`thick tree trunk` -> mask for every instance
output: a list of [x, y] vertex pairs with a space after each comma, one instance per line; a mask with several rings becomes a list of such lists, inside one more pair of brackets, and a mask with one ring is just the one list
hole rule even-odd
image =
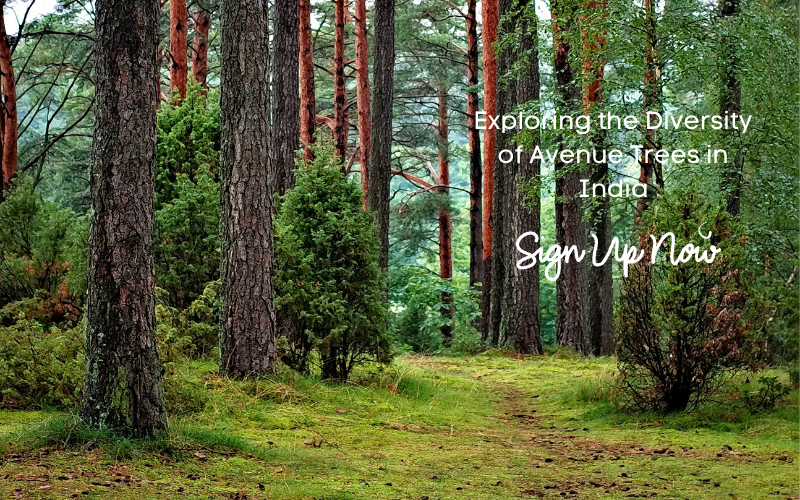
[[[720, 92], [720, 115], [741, 114], [741, 87], [739, 61], [735, 39], [727, 34], [721, 38], [721, 52], [720, 57], [723, 70], [722, 85]], [[733, 161], [725, 165], [721, 183], [720, 190], [726, 198], [726, 210], [731, 216], [738, 217], [741, 211], [741, 196], [745, 158], [742, 153], [741, 138], [736, 130], [728, 130], [723, 132], [724, 144], [733, 151]], [[739, 0], [720, 0], [720, 16], [724, 22], [730, 22], [738, 15], [739, 7]]]
[[170, 77], [170, 88], [173, 92], [177, 89], [181, 100], [186, 97], [186, 93], [188, 74], [188, 37], [187, 33], [188, 27], [188, 13], [186, 0], [170, 0], [170, 50], [171, 54]]
[[[486, 129], [484, 133], [483, 192], [483, 253], [484, 273], [481, 303], [483, 321], [482, 336], [485, 343], [492, 345], [490, 316], [491, 308], [491, 298], [492, 256], [493, 252], [492, 211], [494, 191], [495, 141], [495, 131]], [[483, 0], [482, 5], [482, 42], [484, 74], [484, 111], [491, 117], [496, 116], [497, 94], [497, 62], [495, 58], [494, 45], [497, 39], [497, 32], [499, 19], [498, 12], [498, 0]]]
[[269, 134], [268, 21], [266, 0], [223, 0], [221, 20], [221, 170], [221, 274], [223, 302], [220, 345], [221, 355], [220, 372], [229, 376], [238, 377], [271, 373], [276, 367], [274, 291], [273, 286], [273, 239], [272, 228], [273, 196], [268, 169]]
[[333, 65], [334, 87], [334, 117], [333, 140], [336, 153], [344, 160], [343, 167], [346, 168], [348, 123], [346, 111], [347, 105], [347, 99], [345, 75], [345, 43], [344, 39], [345, 35], [344, 29], [345, 21], [345, 5], [344, 0], [334, 0], [335, 18], [334, 43]]
[[[600, 267], [587, 264], [586, 311], [587, 352], [594, 355], [611, 355], [614, 351], [613, 312], [613, 272], [611, 258]], [[607, 15], [605, 2], [588, 1], [585, 5], [587, 14], [582, 16], [582, 25], [583, 55], [582, 60], [584, 113], [596, 117], [601, 110], [603, 99], [603, 86], [605, 61], [603, 56], [607, 37], [604, 24]], [[597, 236], [597, 253], [604, 256], [611, 244], [610, 202], [608, 197], [592, 198], [589, 216], [590, 231]], [[608, 162], [591, 163], [586, 166], [590, 174], [590, 185], [601, 184], [608, 186], [609, 181]], [[595, 149], [599, 151], [605, 149], [605, 135], [601, 129], [591, 131], [591, 140]]]
[[295, 152], [298, 148], [300, 141], [299, 49], [299, 0], [275, 0], [275, 18], [273, 80], [272, 144], [270, 149], [271, 159], [270, 172], [273, 177], [271, 182], [277, 194], [282, 196], [288, 190], [294, 187]]
[[369, 109], [370, 105], [369, 82], [367, 24], [366, 0], [355, 0], [355, 16], [356, 82], [358, 117], [359, 145], [360, 172], [365, 208], [367, 203], [368, 181], [368, 164], [370, 144], [370, 120]]
[[368, 209], [374, 211], [380, 246], [378, 263], [380, 268], [385, 274], [388, 270], [389, 232], [389, 207], [391, 171], [392, 125], [392, 111], [395, 51], [394, 40], [394, 0], [376, 0], [374, 19], [375, 24], [374, 47], [375, 51], [373, 76], [374, 80], [370, 119], [371, 136], [370, 155], [370, 167], [368, 171], [369, 188], [368, 193]]
[[[584, 303], [586, 280], [584, 263], [576, 262], [573, 256], [568, 262], [564, 262], [556, 287], [557, 291], [556, 310], [556, 340], [559, 345], [567, 346], [583, 353], [585, 348], [584, 333]], [[554, 70], [556, 74], [556, 91], [560, 101], [557, 107], [558, 115], [575, 115], [580, 111], [581, 89], [576, 80], [570, 60], [570, 48], [569, 32], [576, 15], [575, 0], [558, 0], [551, 3], [552, 16], [554, 20], [553, 46], [554, 50]], [[556, 241], [562, 248], [575, 246], [580, 251], [585, 249], [585, 229], [582, 223], [582, 208], [579, 196], [581, 189], [580, 179], [582, 174], [573, 167], [567, 167], [560, 159], [555, 162], [554, 168], [556, 176], [556, 200], [555, 204], [556, 226]], [[562, 135], [557, 141], [563, 146], [565, 139]]]
[[93, 212], [90, 225], [87, 304], [86, 309], [86, 372], [83, 401], [80, 414], [84, 424], [94, 427], [115, 429], [134, 436], [150, 436], [166, 428], [167, 420], [156, 336], [154, 256], [154, 178], [156, 155], [157, 64], [159, 0], [97, 0], [96, 7], [95, 79], [96, 83], [95, 122], [91, 184]]
[[[438, 112], [437, 143], [439, 176], [438, 183], [441, 187], [437, 189], [443, 196], [442, 204], [439, 209], [438, 219], [439, 223], [439, 242], [440, 276], [443, 280], [452, 280], [453, 274], [452, 247], [452, 226], [449, 203], [449, 185], [450, 181], [449, 170], [449, 124], [447, 99], [449, 90], [440, 84], [438, 91]], [[453, 294], [449, 292], [442, 292], [441, 297], [443, 322], [441, 330], [443, 345], [447, 347], [452, 344], [454, 311]]]
[[204, 89], [208, 87], [207, 79], [208, 61], [208, 40], [210, 29], [210, 14], [202, 5], [198, 5], [195, 10], [194, 23], [195, 29], [193, 43], [193, 52], [192, 69], [195, 81], [201, 84]]
[[[481, 154], [480, 133], [477, 128], [476, 117], [479, 107], [479, 100], [477, 92], [471, 90], [467, 95], [467, 113], [470, 183], [470, 283], [473, 288], [479, 288], [477, 284], [481, 283], [484, 277], [483, 260], [482, 196], [482, 161]], [[473, 87], [478, 85], [478, 41], [476, 7], [476, 0], [468, 0], [466, 24], [467, 24], [467, 80], [468, 86]], [[476, 326], [480, 328], [480, 321], [476, 321]]]
[[[535, 135], [523, 143], [525, 151], [515, 169], [515, 175], [509, 178], [511, 222], [505, 244], [509, 246], [506, 267], [509, 313], [508, 327], [505, 334], [505, 345], [519, 353], [530, 354], [542, 354], [539, 299], [539, 265], [523, 271], [515, 266], [516, 237], [529, 231], [540, 234], [540, 196], [530, 197], [526, 191], [532, 183], [539, 183], [541, 176], [540, 160], [531, 161], [530, 153], [539, 143], [539, 136]], [[520, 35], [515, 55], [517, 62], [522, 69], [515, 84], [515, 104], [523, 104], [540, 99], [540, 81], [538, 64], [537, 29], [534, 2], [524, 0], [515, 6], [519, 9], [515, 25], [517, 31]], [[533, 252], [540, 244], [532, 244], [527, 250]]]
[[311, 0], [299, 0], [299, 37], [300, 45], [299, 54], [301, 103], [300, 104], [300, 140], [304, 147], [304, 159], [310, 161], [313, 155], [310, 147], [314, 139], [316, 120], [314, 63], [313, 58], [313, 42], [311, 24]]
[[[2, 119], [2, 186], [0, 186], [0, 201], [17, 172], [18, 164], [17, 141], [18, 132], [17, 109], [16, 84], [12, 61], [12, 55], [7, 32], [3, 16], [0, 14], [0, 79], [2, 83], [2, 92], [4, 100], [4, 111]], [[0, 13], [1, 14], [6, 2], [2, 1], [0, 5]]]

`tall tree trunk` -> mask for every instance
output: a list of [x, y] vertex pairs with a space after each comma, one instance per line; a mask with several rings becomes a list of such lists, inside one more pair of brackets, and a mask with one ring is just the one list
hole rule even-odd
[[359, 144], [361, 180], [365, 207], [367, 203], [368, 179], [368, 164], [370, 144], [370, 120], [369, 109], [370, 105], [369, 82], [367, 24], [366, 0], [355, 0], [355, 26], [356, 72]]
[[95, 121], [91, 183], [93, 213], [90, 225], [86, 321], [86, 377], [80, 417], [85, 424], [94, 427], [116, 429], [133, 436], [150, 436], [168, 427], [156, 335], [154, 255], [154, 176], [156, 161], [157, 64], [159, 0], [98, 0], [96, 4], [95, 80], [96, 84]]
[[[726, 33], [721, 40], [721, 52], [720, 57], [723, 70], [722, 85], [720, 92], [720, 115], [741, 114], [741, 87], [739, 63], [736, 39], [730, 34], [731, 28], [725, 25]], [[741, 138], [736, 130], [725, 130], [723, 134], [724, 144], [734, 150], [733, 161], [725, 165], [720, 190], [726, 198], [726, 210], [730, 215], [735, 217], [739, 216], [741, 209], [741, 197], [744, 165], [745, 159], [742, 153]], [[739, 7], [739, 0], [720, 0], [720, 17], [724, 23], [730, 23], [738, 15]]]
[[[530, 153], [540, 142], [539, 134], [535, 134], [521, 142], [525, 150], [508, 181], [510, 193], [508, 209], [512, 215], [505, 243], [508, 247], [506, 267], [508, 326], [505, 332], [504, 344], [517, 352], [527, 354], [542, 354], [539, 299], [539, 265], [523, 271], [515, 266], [516, 237], [529, 231], [540, 234], [540, 195], [531, 197], [528, 192], [532, 184], [538, 185], [541, 178], [541, 165], [539, 160], [531, 161]], [[515, 4], [518, 11], [514, 13], [515, 30], [520, 34], [514, 56], [521, 70], [515, 85], [514, 94], [515, 103], [520, 105], [540, 99], [540, 84], [537, 43], [537, 20], [533, 1], [523, 0]], [[527, 250], [534, 251], [540, 245], [534, 242]]]
[[[495, 138], [495, 131], [487, 129], [484, 133], [483, 192], [483, 254], [484, 272], [481, 305], [483, 321], [482, 336], [485, 343], [492, 345], [490, 316], [491, 308], [491, 289], [493, 241], [492, 221], [492, 209], [494, 194]], [[482, 5], [482, 42], [484, 74], [484, 110], [488, 116], [496, 116], [497, 94], [497, 62], [495, 58], [494, 45], [497, 39], [497, 32], [499, 19], [498, 12], [498, 0], [483, 0]]]
[[0, 70], [4, 103], [2, 138], [2, 168], [3, 186], [0, 186], [0, 199], [2, 199], [3, 193], [7, 189], [17, 172], [18, 165], [17, 142], [18, 131], [17, 110], [16, 83], [12, 61], [12, 55], [9, 40], [2, 13], [6, 2], [2, 1], [0, 5]]
[[[586, 281], [584, 263], [579, 263], [573, 258], [564, 263], [556, 285], [557, 294], [556, 307], [556, 340], [558, 344], [583, 352], [585, 348], [584, 335], [584, 301]], [[581, 89], [576, 80], [570, 60], [570, 47], [569, 33], [576, 16], [576, 0], [556, 0], [551, 3], [552, 16], [554, 20], [553, 46], [554, 50], [554, 70], [556, 74], [556, 92], [558, 96], [557, 111], [560, 115], [575, 115], [580, 111]], [[554, 165], [556, 177], [555, 187], [556, 243], [563, 248], [574, 246], [580, 251], [586, 248], [585, 241], [585, 229], [582, 223], [582, 208], [579, 196], [581, 191], [580, 179], [582, 174], [573, 166], [567, 167], [559, 158]], [[564, 146], [566, 138], [560, 134], [558, 141], [560, 147]]]
[[385, 274], [388, 270], [389, 232], [389, 207], [391, 171], [392, 125], [392, 110], [395, 54], [394, 35], [394, 14], [395, 0], [376, 0], [374, 18], [375, 25], [374, 46], [375, 52], [373, 77], [374, 79], [370, 118], [371, 137], [370, 152], [370, 167], [368, 171], [369, 188], [368, 193], [368, 209], [374, 211], [380, 246], [378, 263], [380, 268]]
[[[479, 100], [477, 92], [473, 90], [467, 93], [467, 113], [470, 183], [470, 285], [477, 289], [484, 277], [483, 262], [482, 197], [482, 167], [480, 135], [476, 122], [476, 116], [479, 109]], [[469, 87], [473, 88], [478, 85], [478, 42], [476, 8], [476, 0], [468, 0], [466, 21], [467, 27], [467, 82]], [[480, 321], [476, 321], [476, 327], [480, 327]]]
[[295, 151], [299, 148], [300, 136], [299, 56], [299, 0], [276, 0], [275, 5], [274, 35], [273, 96], [271, 161], [270, 172], [273, 176], [272, 183], [277, 194], [282, 195], [294, 186]]
[[346, 111], [347, 105], [347, 99], [345, 75], [345, 43], [344, 39], [345, 11], [345, 0], [334, 0], [335, 18], [334, 43], [333, 65], [334, 83], [334, 119], [333, 140], [336, 153], [344, 160], [343, 169], [346, 165], [347, 151], [347, 137], [348, 127]]
[[192, 69], [195, 81], [201, 84], [204, 89], [208, 87], [207, 77], [208, 63], [208, 40], [210, 29], [210, 14], [202, 5], [198, 4], [195, 11], [194, 22], [195, 29], [193, 43], [193, 52]]
[[[590, 0], [584, 6], [587, 13], [581, 16], [583, 48], [582, 64], [583, 74], [583, 94], [584, 114], [592, 115], [595, 122], [603, 102], [604, 54], [607, 36], [604, 23], [607, 16], [605, 1], [598, 2]], [[587, 352], [594, 355], [611, 355], [614, 351], [613, 312], [613, 272], [611, 258], [601, 266], [594, 266], [587, 263], [586, 314]], [[589, 218], [590, 230], [597, 238], [597, 253], [604, 256], [611, 244], [610, 202], [608, 196], [591, 199]], [[586, 166], [590, 173], [590, 185], [601, 184], [608, 186], [609, 180], [608, 162], [592, 162]], [[606, 148], [604, 131], [596, 129], [590, 132], [592, 145], [598, 152]]]
[[229, 376], [238, 377], [271, 373], [276, 367], [276, 351], [275, 340], [276, 322], [273, 285], [273, 236], [272, 231], [273, 195], [268, 170], [269, 128], [268, 27], [267, 0], [223, 0], [221, 16], [221, 152], [220, 156], [221, 202], [221, 295], [223, 299], [220, 348], [221, 352], [220, 372]]
[[188, 27], [188, 13], [186, 0], [169, 0], [170, 4], [170, 48], [171, 54], [170, 77], [170, 88], [173, 92], [177, 89], [181, 100], [186, 97], [186, 93], [188, 74], [188, 37], [187, 33]]
[[[657, 25], [655, 0], [644, 0], [645, 18], [645, 39], [644, 56], [645, 68], [643, 102], [643, 112], [652, 111], [662, 112], [661, 68], [658, 56], [657, 39]], [[664, 189], [664, 184], [661, 166], [654, 160], [654, 153], [661, 147], [656, 129], [646, 129], [644, 135], [644, 141], [640, 160], [640, 174], [639, 183], [648, 186], [648, 196], [637, 200], [634, 217], [637, 227], [641, 222], [642, 215], [648, 207], [653, 196], [651, 183], [654, 175], [658, 192]]]
[[310, 147], [314, 139], [316, 121], [315, 86], [313, 51], [313, 42], [311, 24], [311, 0], [299, 0], [299, 38], [300, 44], [299, 55], [301, 100], [300, 107], [300, 140], [304, 147], [304, 159], [310, 161], [313, 155]]
[[[439, 243], [440, 275], [441, 279], [451, 281], [453, 276], [452, 245], [452, 226], [449, 202], [449, 185], [450, 181], [449, 170], [449, 124], [447, 99], [449, 90], [440, 84], [438, 88], [438, 107], [437, 146], [438, 153], [439, 185], [438, 191], [442, 194], [442, 204], [439, 209]], [[441, 330], [443, 345], [448, 346], [452, 345], [454, 309], [452, 292], [442, 292], [441, 297], [443, 322]]]

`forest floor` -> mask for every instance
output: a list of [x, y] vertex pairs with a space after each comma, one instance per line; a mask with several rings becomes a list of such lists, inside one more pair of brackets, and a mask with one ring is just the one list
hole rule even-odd
[[551, 498], [774, 499], [799, 498], [798, 393], [794, 392], [778, 409], [754, 415], [730, 402], [710, 403], [692, 413], [665, 416], [621, 413], [610, 403], [607, 388], [615, 366], [612, 358], [586, 359], [558, 352], [542, 357], [517, 358], [496, 352], [467, 358], [403, 356], [385, 370], [362, 370], [349, 385], [331, 385], [287, 373], [273, 380], [234, 382], [216, 377], [214, 363], [195, 361], [173, 366], [171, 428], [170, 437], [148, 443], [112, 439], [102, 433], [94, 436], [72, 426], [70, 417], [51, 412], [0, 411], [0, 498], [111, 498], [130, 499], [171, 498], [288, 499], [476, 499]]

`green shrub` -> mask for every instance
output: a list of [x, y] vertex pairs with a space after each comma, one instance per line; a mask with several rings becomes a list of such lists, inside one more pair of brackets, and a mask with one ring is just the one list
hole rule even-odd
[[789, 387], [780, 382], [777, 377], [761, 376], [758, 380], [758, 386], [755, 387], [751, 384], [745, 384], [742, 388], [742, 400], [746, 408], [752, 413], [774, 409], [777, 403], [789, 394]]
[[158, 288], [159, 303], [156, 307], [157, 327], [157, 332], [160, 348], [160, 355], [162, 363], [169, 363], [178, 361], [181, 357], [194, 358], [202, 358], [215, 357], [218, 351], [219, 329], [219, 309], [221, 304], [218, 296], [220, 281], [214, 281], [206, 285], [202, 294], [183, 310], [170, 306], [162, 299], [166, 292]]
[[84, 333], [82, 325], [66, 331], [62, 331], [54, 327], [46, 330], [37, 321], [21, 320], [8, 327], [0, 326], [0, 406], [16, 408], [66, 407], [73, 406], [79, 403], [82, 392], [85, 365], [84, 360]]
[[276, 219], [276, 305], [282, 338], [280, 348], [283, 362], [302, 372], [308, 372], [312, 350], [317, 352], [323, 379], [346, 380], [355, 365], [368, 361], [389, 362], [384, 278], [377, 265], [378, 243], [372, 214], [363, 210], [361, 189], [341, 172], [341, 163], [329, 145], [316, 148], [314, 161], [310, 165], [300, 162], [296, 171], [296, 187], [285, 194]]

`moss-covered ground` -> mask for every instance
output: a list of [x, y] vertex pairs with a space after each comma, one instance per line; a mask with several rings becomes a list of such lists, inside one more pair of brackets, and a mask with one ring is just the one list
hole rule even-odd
[[332, 385], [286, 373], [273, 380], [234, 382], [216, 377], [213, 362], [181, 363], [170, 381], [173, 412], [170, 435], [149, 443], [115, 439], [105, 434], [93, 435], [74, 426], [70, 417], [53, 412], [0, 411], [0, 498], [109, 498], [132, 499], [168, 498], [223, 499], [478, 499], [547, 498], [777, 499], [798, 498], [798, 392], [773, 410], [752, 415], [728, 395], [693, 412], [666, 416], [616, 411], [606, 388], [615, 367], [613, 358], [586, 359], [558, 352], [545, 356], [520, 359], [495, 352], [472, 357], [403, 357], [384, 370], [362, 370], [349, 385]]

